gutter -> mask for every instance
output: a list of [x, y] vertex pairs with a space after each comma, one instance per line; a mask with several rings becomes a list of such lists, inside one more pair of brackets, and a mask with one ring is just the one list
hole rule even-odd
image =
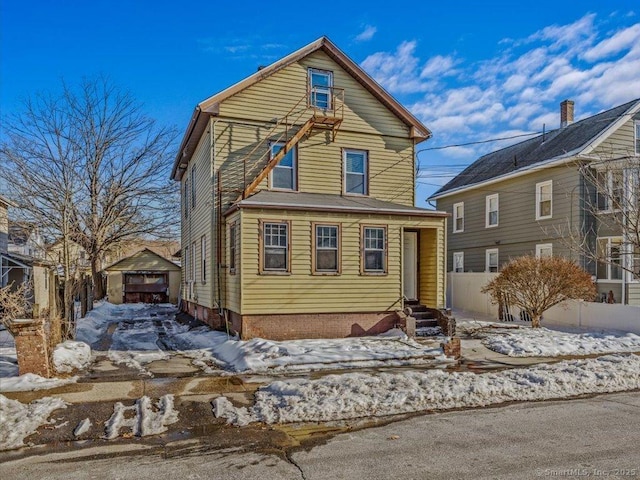
[[189, 125], [181, 143], [177, 154], [175, 159], [174, 164], [170, 178], [176, 181], [180, 180], [177, 176], [177, 171], [178, 171], [181, 159], [185, 156], [185, 149], [188, 142], [199, 119], [202, 110], [198, 104], [194, 110]]

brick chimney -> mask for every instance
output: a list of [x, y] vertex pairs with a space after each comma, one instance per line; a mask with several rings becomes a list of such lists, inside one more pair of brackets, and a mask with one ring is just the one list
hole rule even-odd
[[560, 106], [561, 122], [560, 127], [564, 128], [573, 123], [574, 121], [574, 101], [570, 100], [565, 100], [561, 102]]

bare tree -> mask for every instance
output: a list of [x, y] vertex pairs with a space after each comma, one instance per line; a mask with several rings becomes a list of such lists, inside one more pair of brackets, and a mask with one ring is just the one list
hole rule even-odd
[[[176, 129], [158, 126], [154, 120], [144, 115], [141, 105], [128, 93], [116, 87], [106, 78], [85, 79], [76, 89], [64, 84], [59, 96], [39, 96], [35, 102], [27, 100], [24, 114], [12, 118], [7, 122], [8, 142], [1, 148], [11, 166], [16, 166], [18, 179], [14, 188], [17, 199], [28, 195], [32, 200], [21, 205], [39, 222], [45, 217], [49, 218], [47, 224], [54, 235], [61, 238], [66, 252], [70, 241], [76, 242], [87, 252], [97, 298], [104, 296], [100, 272], [105, 254], [128, 240], [145, 236], [168, 237], [174, 234], [177, 221], [175, 187], [169, 179], [170, 151], [176, 138]], [[55, 212], [42, 206], [56, 204]]]
[[506, 265], [499, 275], [480, 290], [490, 295], [494, 303], [508, 302], [511, 306], [516, 306], [527, 312], [531, 318], [533, 328], [538, 328], [543, 313], [551, 307], [569, 299], [579, 299], [591, 301], [596, 297], [596, 289], [591, 279], [591, 275], [569, 260], [559, 257], [538, 258], [531, 256], [524, 256], [515, 259]]

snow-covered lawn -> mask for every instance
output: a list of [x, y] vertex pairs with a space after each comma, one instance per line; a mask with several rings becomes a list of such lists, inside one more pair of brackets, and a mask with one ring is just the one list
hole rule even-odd
[[536, 356], [549, 357], [569, 355], [585, 355], [630, 352], [640, 352], [640, 336], [631, 333], [625, 334], [599, 333], [595, 332], [579, 333], [567, 333], [541, 328], [534, 329], [526, 327], [516, 329], [498, 330], [487, 335], [483, 340], [483, 344], [488, 348], [499, 353], [514, 357], [525, 357]]
[[244, 341], [228, 336], [224, 333], [209, 330], [205, 327], [201, 327], [173, 335], [171, 340], [176, 348], [186, 355], [197, 360], [200, 364], [213, 363], [218, 364], [230, 371], [252, 373], [268, 372], [272, 373], [362, 367], [418, 365], [445, 363], [451, 362], [443, 354], [438, 343], [423, 344], [411, 339], [399, 330], [393, 330], [378, 336], [334, 339], [296, 340], [278, 342], [259, 338]]
[[583, 394], [623, 391], [640, 388], [640, 357], [633, 355], [612, 355], [593, 359], [573, 360], [524, 368], [479, 374], [436, 370], [373, 374], [353, 373], [326, 376], [316, 380], [303, 379], [274, 382], [256, 391], [254, 407], [235, 407], [223, 396], [213, 401], [213, 414], [237, 425], [244, 425], [251, 422], [279, 423], [309, 421], [329, 421], [353, 418], [390, 415], [429, 410], [441, 410], [465, 407], [477, 407], [506, 402], [565, 398]]
[[58, 398], [46, 397], [35, 401], [29, 404], [24, 404], [15, 400], [11, 400], [0, 394], [0, 450], [18, 448], [24, 445], [24, 439], [35, 432], [42, 425], [50, 424], [55, 422], [46, 420], [54, 410], [66, 408], [65, 402]]

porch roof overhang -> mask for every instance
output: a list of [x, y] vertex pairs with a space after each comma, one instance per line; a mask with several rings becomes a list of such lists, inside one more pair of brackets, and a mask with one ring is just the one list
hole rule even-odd
[[451, 215], [445, 212], [408, 206], [380, 200], [374, 198], [361, 196], [349, 196], [313, 193], [293, 192], [279, 192], [263, 190], [232, 205], [224, 214], [226, 216], [240, 209], [250, 208], [255, 209], [288, 210], [325, 212], [358, 213], [396, 215], [404, 216], [435, 217], [444, 218]]

